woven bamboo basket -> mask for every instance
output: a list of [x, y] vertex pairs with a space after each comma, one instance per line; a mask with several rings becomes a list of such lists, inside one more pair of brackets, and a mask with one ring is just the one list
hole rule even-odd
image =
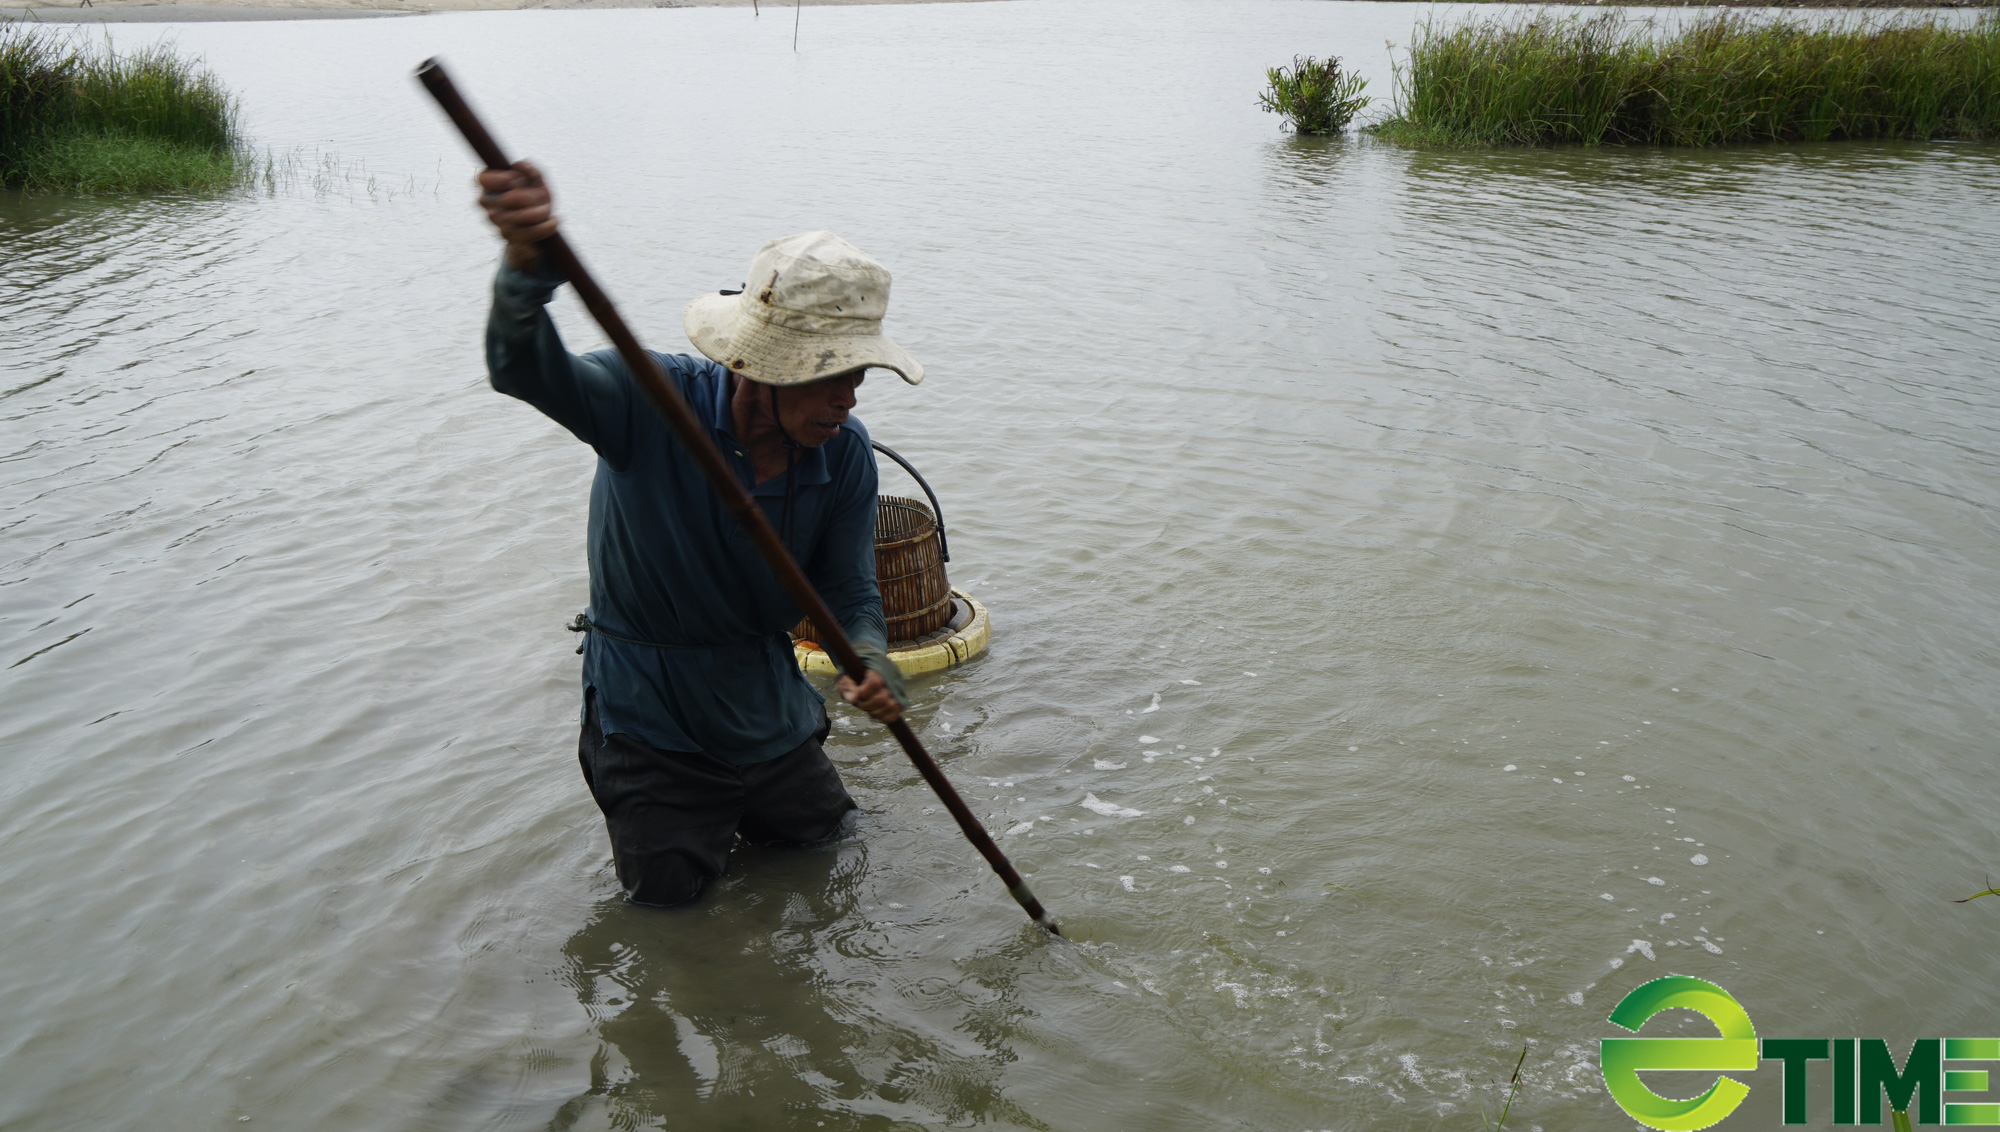
[[[896, 496], [878, 497], [875, 544], [878, 584], [891, 648], [898, 642], [917, 641], [947, 626], [954, 619], [954, 604], [946, 572], [940, 527], [931, 508], [920, 500]], [[794, 640], [817, 641], [818, 635], [809, 619], [803, 619], [790, 631]]]

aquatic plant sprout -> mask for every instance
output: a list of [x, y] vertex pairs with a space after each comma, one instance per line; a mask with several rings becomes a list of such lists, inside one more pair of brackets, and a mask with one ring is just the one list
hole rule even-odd
[[1976, 893], [1969, 897], [1952, 901], [1963, 904], [1987, 896], [2000, 896], [2000, 886], [1993, 886], [1990, 876], [1987, 880], [1989, 886], [1986, 890]]
[[1812, 141], [1851, 138], [1991, 137], [2000, 132], [2000, 13], [1989, 13], [1967, 27], [1935, 15], [1910, 18], [1870, 17], [1814, 23], [1716, 12], [1669, 33], [1614, 12], [1590, 16], [1533, 15], [1479, 20], [1448, 27], [1430, 21], [1418, 27], [1406, 63], [1397, 65], [1394, 115], [1372, 129], [1388, 141], [1425, 145], [1647, 144], [1693, 146], [1755, 141]]
[[1283, 115], [1288, 126], [1300, 135], [1328, 135], [1342, 132], [1371, 100], [1361, 93], [1367, 81], [1359, 75], [1342, 72], [1339, 57], [1330, 57], [1322, 61], [1311, 56], [1298, 56], [1290, 68], [1280, 66], [1267, 69], [1267, 90], [1259, 94], [1259, 104], [1264, 110]]

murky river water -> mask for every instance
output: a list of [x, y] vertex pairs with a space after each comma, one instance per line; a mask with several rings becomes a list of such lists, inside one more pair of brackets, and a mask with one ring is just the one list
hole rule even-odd
[[[1963, 144], [1439, 155], [1289, 139], [1251, 103], [1263, 67], [1300, 51], [1343, 53], [1377, 81], [1420, 8], [1342, 3], [1029, 3], [833, 9], [761, 19], [741, 10], [534, 13], [114, 30], [121, 44], [174, 34], [239, 89], [258, 140], [308, 157], [279, 192], [202, 202], [0, 198], [0, 713], [0, 1127], [83, 1128], [1475, 1128], [1526, 1041], [1525, 1084], [1508, 1127], [1624, 1127], [1594, 1068], [1606, 1012], [1629, 987], [1671, 971], [1718, 981], [1768, 1035], [1975, 1035], [2000, 1029], [2000, 906], [1950, 904], [1999, 871], [2000, 624], [1999, 147]], [[919, 686], [923, 735], [1006, 839], [1074, 942], [1040, 941], [888, 741], [844, 712], [832, 747], [865, 811], [855, 836], [820, 853], [747, 852], [699, 909], [670, 915], [624, 907], [573, 755], [577, 661], [560, 623], [584, 601], [585, 448], [485, 385], [478, 338], [494, 247], [466, 204], [467, 158], [405, 76], [443, 51], [509, 142], [550, 166], [578, 244], [652, 343], [681, 350], [680, 303], [739, 276], [760, 239], [824, 225], [880, 256], [898, 273], [892, 328], [933, 370], [921, 389], [871, 381], [860, 413], [943, 492], [958, 581], [991, 604], [997, 632], [989, 657]], [[1777, 1125], [1777, 1069], [1765, 1068], [1732, 1127]], [[578, 347], [599, 341], [567, 298], [558, 317]]]

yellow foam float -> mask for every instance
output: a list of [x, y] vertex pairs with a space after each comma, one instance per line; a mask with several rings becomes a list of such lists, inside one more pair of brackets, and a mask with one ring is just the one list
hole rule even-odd
[[[986, 607], [963, 591], [954, 587], [950, 590], [954, 616], [945, 626], [917, 640], [890, 642], [889, 656], [906, 677], [953, 667], [984, 652], [989, 644], [990, 628]], [[795, 639], [795, 656], [802, 670], [814, 674], [837, 675], [838, 669], [831, 657], [815, 642]]]

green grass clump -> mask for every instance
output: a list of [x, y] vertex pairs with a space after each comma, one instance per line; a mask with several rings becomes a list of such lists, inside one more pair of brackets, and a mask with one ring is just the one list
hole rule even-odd
[[1972, 26], [1953, 26], [1934, 16], [1883, 23], [1862, 20], [1814, 25], [1725, 13], [1707, 15], [1664, 37], [1613, 12], [1591, 17], [1536, 15], [1511, 21], [1477, 21], [1450, 28], [1420, 27], [1406, 67], [1398, 68], [1395, 115], [1374, 129], [1388, 141], [1434, 145], [1646, 144], [1696, 146], [1751, 141], [1809, 141], [1849, 138], [1993, 137], [2000, 134], [2000, 13], [1988, 13]]
[[248, 163], [236, 124], [237, 104], [211, 72], [160, 44], [128, 54], [83, 50], [74, 39], [37, 27], [0, 25], [0, 184], [51, 191], [130, 192], [213, 189], [231, 185], [247, 174]]
[[1265, 110], [1283, 115], [1291, 128], [1301, 135], [1328, 135], [1341, 132], [1371, 100], [1360, 93], [1366, 87], [1366, 79], [1350, 73], [1343, 74], [1337, 56], [1322, 61], [1310, 56], [1295, 57], [1292, 67], [1277, 66], [1267, 70], [1268, 88], [1259, 95], [1259, 104]]
[[232, 185], [241, 180], [237, 157], [231, 151], [204, 149], [155, 138], [121, 133], [61, 133], [33, 149], [22, 164], [22, 183], [30, 187], [53, 188], [80, 193], [128, 193], [207, 190]]

